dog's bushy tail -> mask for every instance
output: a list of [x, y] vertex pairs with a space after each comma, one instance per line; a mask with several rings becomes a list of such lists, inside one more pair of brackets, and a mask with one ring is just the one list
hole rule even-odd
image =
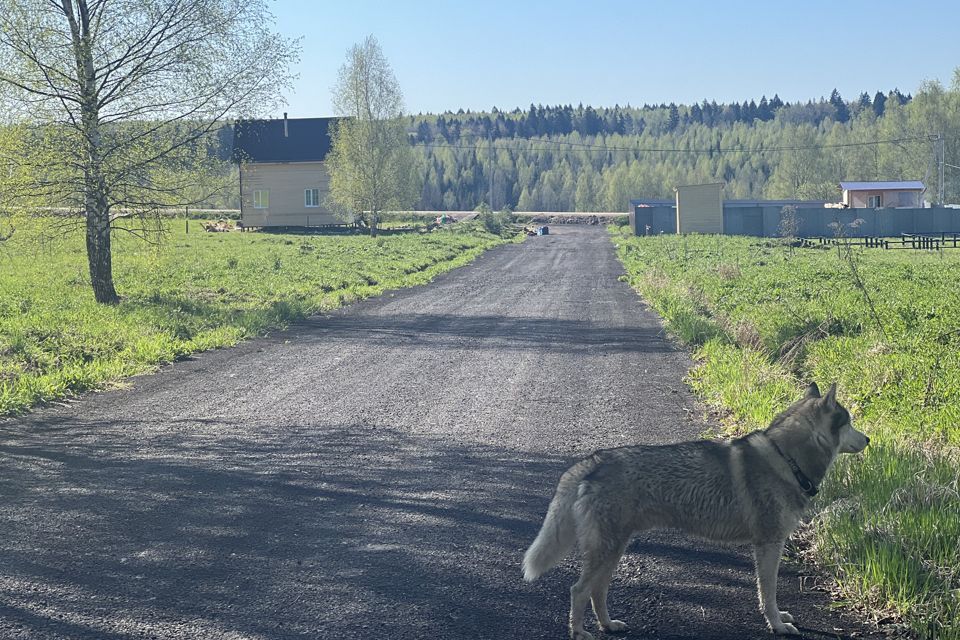
[[574, 506], [578, 496], [578, 487], [581, 480], [596, 464], [596, 459], [590, 458], [579, 463], [567, 471], [561, 478], [542, 526], [536, 538], [523, 556], [523, 576], [526, 581], [531, 582], [558, 564], [572, 548], [576, 540], [576, 526]]

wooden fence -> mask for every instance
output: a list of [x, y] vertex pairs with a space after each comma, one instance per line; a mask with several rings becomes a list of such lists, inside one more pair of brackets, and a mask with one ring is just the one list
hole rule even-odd
[[954, 232], [940, 232], [942, 233], [918, 234], [902, 234], [898, 237], [886, 238], [868, 236], [864, 237], [819, 237], [802, 239], [802, 245], [807, 247], [828, 245], [857, 246], [868, 248], [930, 250], [953, 249], [960, 248], [960, 233]]

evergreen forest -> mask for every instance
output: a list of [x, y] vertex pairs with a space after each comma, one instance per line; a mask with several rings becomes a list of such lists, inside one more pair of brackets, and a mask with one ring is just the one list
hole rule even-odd
[[783, 102], [777, 95], [736, 103], [667, 104], [611, 107], [533, 105], [523, 110], [409, 115], [408, 132], [424, 167], [419, 210], [470, 210], [485, 202], [497, 210], [504, 207], [524, 211], [626, 211], [631, 198], [672, 199], [675, 185], [724, 182], [726, 199], [789, 199], [840, 200], [840, 180], [924, 180], [926, 201], [937, 202], [943, 149], [945, 202], [960, 202], [960, 68], [948, 88], [936, 81], [925, 82], [913, 96], [896, 90], [863, 94], [849, 102], [834, 89], [829, 98], [793, 103]]

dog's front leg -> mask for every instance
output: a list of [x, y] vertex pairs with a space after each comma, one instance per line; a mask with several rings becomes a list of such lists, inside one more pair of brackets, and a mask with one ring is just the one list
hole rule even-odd
[[777, 579], [780, 560], [783, 551], [784, 541], [777, 543], [758, 545], [754, 548], [760, 608], [768, 624], [773, 632], [779, 634], [799, 634], [798, 630], [791, 624], [793, 620], [789, 613], [779, 611], [776, 599]]

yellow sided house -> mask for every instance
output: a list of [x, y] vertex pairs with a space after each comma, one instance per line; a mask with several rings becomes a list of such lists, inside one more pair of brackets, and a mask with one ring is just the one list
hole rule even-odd
[[241, 120], [234, 124], [234, 159], [240, 166], [241, 222], [246, 227], [308, 227], [338, 224], [342, 223], [326, 205], [330, 179], [324, 160], [331, 147], [330, 126], [338, 118], [312, 118], [290, 119], [285, 112], [283, 119]]

